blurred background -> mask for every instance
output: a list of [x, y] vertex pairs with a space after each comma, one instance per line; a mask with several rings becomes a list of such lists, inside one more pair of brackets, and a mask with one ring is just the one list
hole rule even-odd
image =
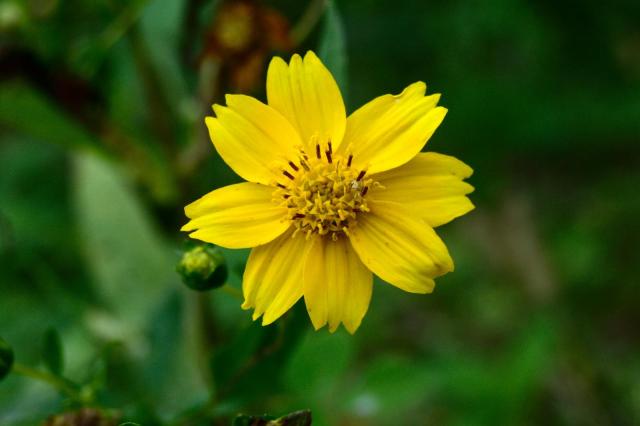
[[[80, 425], [83, 417], [101, 418], [104, 426], [128, 420], [144, 425], [228, 425], [237, 413], [280, 415], [311, 408], [315, 425], [537, 424], [640, 425], [640, 294], [638, 290], [640, 226], [640, 4], [635, 0], [607, 2], [567, 0], [416, 1], [174, 0], [0, 0], [0, 336], [13, 348], [17, 368], [0, 385], [0, 425]], [[239, 180], [219, 158], [207, 137], [203, 118], [225, 93], [248, 93], [264, 100], [265, 72], [270, 56], [310, 50], [318, 52], [340, 81], [349, 113], [377, 95], [399, 92], [412, 81], [425, 80], [429, 92], [439, 92], [450, 113], [426, 149], [456, 156], [474, 168], [474, 212], [438, 229], [456, 261], [456, 271], [438, 280], [434, 294], [416, 297], [376, 281], [371, 308], [357, 334], [314, 332], [302, 305], [269, 328], [252, 324], [232, 288], [239, 288], [247, 250], [224, 251], [230, 272], [227, 291], [195, 292], [184, 286], [175, 270], [183, 249], [183, 206], [210, 190]]]

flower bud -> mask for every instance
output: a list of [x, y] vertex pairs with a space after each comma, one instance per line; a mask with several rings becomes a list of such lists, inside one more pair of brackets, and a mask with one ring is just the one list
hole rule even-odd
[[189, 288], [199, 291], [204, 291], [220, 287], [225, 284], [228, 276], [228, 269], [224, 258], [220, 252], [214, 245], [208, 244], [202, 244], [190, 248], [185, 251], [177, 267], [177, 271], [181, 276], [183, 281]]

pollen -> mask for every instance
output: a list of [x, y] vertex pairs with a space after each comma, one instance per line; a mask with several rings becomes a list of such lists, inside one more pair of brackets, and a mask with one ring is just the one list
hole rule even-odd
[[274, 201], [287, 208], [287, 220], [291, 221], [296, 229], [293, 236], [302, 233], [309, 239], [313, 234], [330, 237], [335, 241], [342, 234], [348, 235], [350, 227], [356, 223], [358, 215], [364, 214], [369, 211], [366, 200], [366, 195], [370, 187], [379, 185], [363, 170], [352, 167], [353, 156], [349, 154], [344, 157], [333, 152], [333, 145], [329, 142], [311, 144], [312, 148], [309, 156], [301, 147], [297, 161], [289, 161], [287, 167], [281, 171], [283, 178], [279, 181], [273, 194]]

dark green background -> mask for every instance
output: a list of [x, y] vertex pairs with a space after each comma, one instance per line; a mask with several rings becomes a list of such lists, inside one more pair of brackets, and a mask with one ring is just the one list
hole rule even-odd
[[[433, 295], [410, 295], [377, 281], [370, 310], [357, 334], [314, 332], [302, 306], [270, 328], [255, 326], [233, 296], [220, 290], [200, 297], [182, 286], [175, 270], [182, 244], [183, 205], [213, 188], [238, 180], [208, 146], [204, 162], [192, 173], [180, 176], [172, 162], [204, 128], [197, 100], [198, 70], [193, 64], [202, 46], [202, 31], [216, 15], [212, 1], [4, 0], [0, 2], [0, 335], [13, 345], [19, 363], [44, 369], [40, 340], [51, 326], [60, 332], [64, 354], [64, 374], [94, 394], [93, 403], [122, 412], [125, 419], [145, 424], [225, 424], [238, 412], [281, 414], [310, 407], [317, 425], [528, 424], [640, 424], [640, 299], [639, 284], [640, 200], [640, 4], [636, 1], [390, 1], [354, 0], [338, 2], [295, 51], [320, 50], [344, 87], [349, 112], [379, 94], [396, 93], [415, 80], [426, 81], [429, 92], [440, 92], [449, 114], [425, 149], [457, 156], [474, 168], [474, 212], [439, 229], [456, 262], [456, 271], [440, 279]], [[0, 384], [0, 425], [37, 425], [45, 416], [76, 407], [42, 384], [13, 375]], [[308, 5], [291, 0], [267, 2], [295, 25]], [[237, 287], [247, 251], [225, 251], [232, 271], [231, 284]], [[186, 10], [194, 10], [196, 25], [184, 25]], [[252, 94], [264, 98], [263, 77]]]

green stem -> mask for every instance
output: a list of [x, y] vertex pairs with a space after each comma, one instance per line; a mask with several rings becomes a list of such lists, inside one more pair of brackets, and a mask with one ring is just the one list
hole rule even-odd
[[220, 287], [220, 290], [232, 296], [241, 301], [245, 300], [244, 299], [241, 291], [227, 283]]
[[326, 0], [312, 0], [303, 14], [291, 31], [291, 37], [295, 46], [299, 46], [309, 35], [323, 15], [327, 4]]
[[77, 390], [72, 387], [68, 382], [61, 378], [47, 372], [35, 369], [19, 363], [14, 363], [12, 370], [13, 373], [26, 377], [43, 382], [63, 393], [75, 400], [80, 400]]

